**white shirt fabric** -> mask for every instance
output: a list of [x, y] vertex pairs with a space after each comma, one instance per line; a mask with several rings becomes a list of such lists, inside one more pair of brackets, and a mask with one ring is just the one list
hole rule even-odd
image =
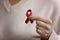
[[[1, 0], [1, 2], [0, 2], [0, 17], [2, 18], [0, 20], [1, 21], [0, 24], [1, 26], [0, 27], [1, 29], [0, 29], [0, 38], [1, 40], [40, 40], [40, 38], [39, 35], [36, 33], [36, 27], [35, 26], [36, 26], [35, 22], [33, 24], [29, 23], [27, 24], [25, 23], [26, 15], [25, 14], [26, 14], [26, 12], [28, 9], [31, 9], [33, 13], [33, 16], [41, 16], [41, 17], [44, 17], [49, 19], [52, 19], [53, 20], [52, 29], [53, 29], [53, 31], [50, 37], [49, 40], [60, 40], [58, 35], [60, 31], [59, 30], [60, 27], [59, 27], [60, 22], [59, 22], [60, 18], [59, 18], [60, 17], [60, 11], [59, 10], [60, 10], [60, 6], [59, 3], [57, 3], [57, 1], [54, 1], [54, 0], [52, 1], [51, 0], [21, 0], [22, 1], [16, 4], [16, 5], [11, 6], [9, 3], [8, 0]], [[58, 1], [59, 2], [59, 1]], [[58, 4], [58, 5], [57, 5]]]

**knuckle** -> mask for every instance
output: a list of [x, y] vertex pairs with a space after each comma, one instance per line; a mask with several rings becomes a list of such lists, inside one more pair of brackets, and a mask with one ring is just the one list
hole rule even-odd
[[40, 21], [36, 21], [36, 24], [41, 25], [44, 23]]
[[46, 31], [46, 34], [49, 34], [50, 32], [51, 31]]
[[47, 37], [50, 36], [51, 32], [52, 31], [46, 31], [48, 32], [44, 35]]
[[51, 30], [52, 29], [51, 26], [48, 26], [48, 29]]
[[52, 24], [52, 20], [50, 18], [49, 20], [50, 24]]
[[51, 30], [51, 26], [50, 25], [46, 25], [46, 28], [49, 30]]
[[53, 30], [46, 30], [46, 34], [50, 34], [52, 31]]

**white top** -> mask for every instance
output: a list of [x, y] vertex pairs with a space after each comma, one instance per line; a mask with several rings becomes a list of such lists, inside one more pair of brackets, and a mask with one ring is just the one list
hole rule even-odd
[[[52, 29], [54, 29], [54, 32], [57, 33], [59, 33], [60, 31], [58, 31], [60, 27], [59, 26], [59, 22], [60, 24], [59, 19], [60, 13], [59, 15], [60, 11], [59, 12], [60, 9], [57, 9], [60, 7], [57, 5], [58, 6], [56, 10], [56, 8], [55, 1], [47, 0], [21, 0], [21, 2], [20, 2], [15, 5], [11, 6], [8, 1], [9, 0], [4, 0], [0, 2], [1, 7], [0, 5], [0, 11], [1, 15], [0, 15], [2, 19], [1, 18], [0, 26], [1, 24], [4, 25], [3, 27], [2, 25], [0, 30], [1, 32], [0, 31], [1, 39], [9, 39], [7, 40], [12, 39], [18, 40], [16, 39], [25, 40], [40, 40], [39, 36], [36, 32], [36, 28], [35, 25], [36, 27], [35, 21], [33, 24], [29, 23], [27, 24], [25, 23], [26, 15], [25, 15], [27, 10], [30, 9], [32, 10], [33, 14], [33, 16], [39, 16], [44, 17], [50, 19], [54, 20], [53, 21]], [[51, 38], [49, 39], [53, 38], [55, 40], [53, 37], [49, 37]], [[52, 36], [53, 32], [51, 35]], [[7, 18], [8, 18], [8, 19], [7, 20]], [[1, 23], [1, 22], [2, 22], [3, 23]], [[8, 25], [7, 26], [7, 24], [8, 24]], [[57, 35], [58, 34], [56, 34], [56, 35]], [[57, 40], [57, 37], [56, 38]]]

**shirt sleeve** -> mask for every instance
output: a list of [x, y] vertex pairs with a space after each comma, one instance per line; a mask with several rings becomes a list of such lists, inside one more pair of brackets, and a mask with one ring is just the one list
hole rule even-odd
[[[52, 30], [53, 28], [52, 33], [50, 36], [49, 40], [60, 40], [60, 36], [56, 33], [58, 32], [59, 34], [60, 30], [60, 3], [59, 5], [60, 1], [60, 0], [53, 0], [54, 5], [55, 9], [55, 10], [52, 16], [52, 19], [55, 20], [54, 24], [55, 25], [51, 27], [53, 27]], [[56, 16], [55, 18], [53, 17]], [[56, 15], [55, 16], [55, 14], [56, 14]]]
[[49, 39], [50, 40], [60, 40], [59, 37], [54, 30], [53, 30], [51, 35]]
[[55, 27], [52, 27], [52, 34], [50, 36], [49, 40], [60, 40], [60, 34], [59, 36], [60, 30], [60, 21], [59, 23], [60, 19], [60, 15], [58, 18], [57, 16], [58, 20], [54, 23], [57, 23], [53, 26]]

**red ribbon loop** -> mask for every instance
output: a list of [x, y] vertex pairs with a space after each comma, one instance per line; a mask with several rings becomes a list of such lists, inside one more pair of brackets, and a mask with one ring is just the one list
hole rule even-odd
[[33, 23], [33, 20], [32, 20], [27, 17], [32, 16], [32, 10], [29, 9], [26, 13], [27, 20], [26, 18], [25, 23], [27, 24], [30, 20], [30, 23]]

